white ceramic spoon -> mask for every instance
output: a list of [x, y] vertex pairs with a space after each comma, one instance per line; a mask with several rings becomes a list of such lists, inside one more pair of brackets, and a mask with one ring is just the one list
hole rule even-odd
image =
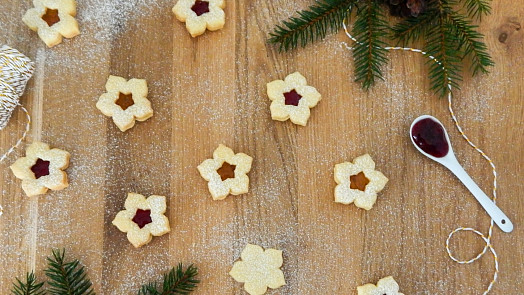
[[[447, 133], [444, 127], [440, 121], [433, 117], [428, 115], [423, 115], [414, 120], [410, 128], [410, 137], [412, 142], [419, 152], [420, 152], [429, 158], [441, 164], [446, 167], [461, 180], [461, 181], [469, 190], [502, 231], [507, 232], [511, 232], [513, 229], [513, 225], [509, 218], [495, 204], [478, 186], [465, 171], [461, 165], [458, 162], [455, 156]], [[430, 119], [437, 123], [442, 127], [449, 150], [443, 157], [436, 157], [426, 152], [420, 147], [418, 146], [413, 137], [413, 127], [419, 122], [425, 119]]]

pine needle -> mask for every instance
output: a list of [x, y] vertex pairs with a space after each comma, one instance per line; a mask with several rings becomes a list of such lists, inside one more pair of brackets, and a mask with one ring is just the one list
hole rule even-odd
[[158, 285], [158, 282], [151, 282], [142, 286], [139, 291], [137, 295], [172, 295], [179, 294], [186, 295], [191, 293], [197, 286], [200, 281], [194, 278], [198, 275], [198, 269], [191, 264], [186, 270], [183, 270], [183, 266], [181, 262], [176, 269], [172, 268], [168, 273], [164, 274], [162, 283]]
[[76, 259], [69, 262], [65, 262], [65, 250], [52, 250], [53, 257], [47, 257], [48, 267], [45, 271], [45, 273], [48, 278], [48, 283], [50, 286], [49, 293], [53, 295], [96, 295], [92, 288], [91, 289], [92, 284], [88, 277], [84, 267], [80, 265], [80, 262]]
[[368, 89], [375, 83], [375, 79], [383, 79], [381, 68], [389, 61], [386, 55], [387, 51], [384, 49], [385, 43], [381, 39], [385, 37], [389, 30], [383, 13], [378, 3], [374, 0], [365, 0], [362, 4], [357, 14], [353, 29], [353, 36], [362, 43], [355, 44], [353, 52], [355, 63], [355, 80], [362, 83], [363, 89]]
[[13, 288], [11, 292], [14, 295], [42, 295], [46, 293], [42, 290], [41, 290], [44, 284], [43, 282], [37, 284], [36, 277], [33, 272], [26, 274], [26, 278], [24, 282], [20, 281], [17, 277], [16, 279], [16, 283], [13, 283]]
[[269, 42], [279, 44], [279, 51], [285, 51], [295, 48], [299, 45], [303, 47], [310, 43], [324, 38], [329, 33], [333, 33], [339, 31], [343, 21], [351, 12], [353, 6], [359, 0], [318, 0], [312, 5], [308, 9], [298, 12], [298, 16], [292, 17], [278, 25], [270, 35]]

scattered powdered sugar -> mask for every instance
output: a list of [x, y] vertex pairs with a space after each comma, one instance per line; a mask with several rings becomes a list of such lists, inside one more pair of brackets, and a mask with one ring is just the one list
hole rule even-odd
[[[39, 203], [38, 266], [42, 267], [51, 247], [65, 247], [70, 256], [78, 258], [89, 268], [104, 270], [89, 273], [99, 294], [134, 294], [142, 283], [160, 278], [175, 253], [186, 262], [193, 262], [202, 269], [199, 279], [208, 291], [240, 287], [227, 274], [213, 272], [236, 261], [247, 242], [284, 251], [284, 273], [288, 285], [267, 294], [298, 294], [299, 290], [312, 294], [340, 294], [340, 285], [348, 290], [362, 283], [371, 282], [379, 273], [404, 279], [403, 286], [420, 294], [443, 294], [450, 291], [449, 278], [438, 278], [442, 273], [461, 274], [469, 269], [452, 263], [445, 254], [442, 238], [459, 223], [450, 220], [449, 208], [455, 205], [453, 216], [468, 216], [471, 212], [482, 213], [474, 201], [456, 203], [457, 185], [450, 174], [420, 157], [414, 157], [404, 172], [397, 169], [407, 157], [412, 155], [410, 142], [384, 150], [385, 140], [405, 139], [410, 120], [416, 116], [407, 112], [415, 100], [420, 102], [416, 109], [419, 113], [434, 112], [448, 117], [446, 100], [439, 101], [436, 110], [430, 102], [435, 99], [423, 77], [404, 76], [404, 66], [398, 57], [409, 53], [390, 53], [393, 65], [384, 71], [385, 79], [368, 92], [362, 91], [359, 84], [353, 82], [352, 54], [342, 44], [346, 36], [334, 35], [303, 49], [279, 55], [276, 68], [272, 63], [252, 58], [262, 70], [252, 74], [243, 58], [235, 59], [236, 67], [221, 71], [221, 80], [242, 79], [239, 83], [221, 83], [218, 89], [211, 80], [200, 79], [198, 71], [148, 82], [155, 111], [154, 117], [135, 126], [148, 131], [149, 137], [143, 141], [135, 141], [132, 132], [121, 134], [109, 119], [100, 115], [94, 106], [107, 77], [92, 76], [93, 68], [107, 68], [110, 46], [131, 46], [117, 42], [123, 34], [141, 33], [138, 19], [151, 17], [159, 13], [171, 14], [172, 0], [86, 0], [78, 2], [78, 17], [83, 34], [68, 42], [76, 42], [74, 55], [66, 44], [46, 51], [46, 71], [58, 73], [47, 98], [55, 113], [76, 118], [69, 126], [46, 126], [44, 113], [43, 139], [73, 154], [68, 170], [71, 186], [65, 190], [41, 197]], [[254, 167], [249, 174], [251, 181], [249, 194], [237, 197], [230, 196], [221, 203], [203, 204], [208, 197], [203, 180], [180, 196], [172, 196], [170, 182], [190, 186], [182, 173], [167, 174], [176, 171], [196, 171], [196, 164], [183, 159], [183, 154], [173, 157], [174, 152], [190, 153], [191, 149], [209, 144], [202, 136], [188, 144], [177, 141], [173, 148], [169, 134], [198, 131], [186, 126], [162, 126], [175, 116], [191, 116], [195, 126], [204, 126], [213, 132], [229, 132], [234, 124], [236, 145], [247, 148], [236, 152], [244, 152], [254, 157]], [[170, 219], [174, 231], [139, 250], [133, 249], [123, 234], [111, 227], [111, 220], [122, 207], [126, 195], [131, 189], [146, 195], [156, 193], [170, 198]], [[322, 89], [323, 99], [313, 110], [307, 128], [270, 120], [269, 100], [265, 94], [265, 84], [270, 79], [282, 79], [291, 71], [307, 68], [300, 64], [313, 56], [313, 62], [325, 64], [320, 73], [302, 72], [312, 86]], [[333, 166], [367, 152], [373, 155], [379, 170], [391, 179], [375, 208], [369, 212], [333, 203]], [[456, 109], [463, 122], [504, 121], [506, 106], [490, 107], [504, 95], [499, 89], [509, 82], [502, 80], [502, 73], [495, 70], [492, 74], [468, 82], [467, 90], [477, 96], [455, 97]], [[27, 242], [28, 216], [10, 217], [22, 205], [13, 198], [2, 200], [5, 208], [4, 220], [9, 216], [9, 224], [3, 224], [1, 253], [10, 253], [5, 261], [13, 265], [27, 258], [20, 246]], [[263, 7], [254, 17], [260, 24], [259, 18], [269, 17], [276, 22], [296, 14], [307, 2], [279, 1], [278, 9], [270, 9], [264, 0], [245, 3], [247, 12]], [[206, 220], [203, 210], [193, 215], [173, 209], [177, 198], [184, 198], [185, 206], [219, 211], [234, 203], [235, 209], [222, 220]], [[60, 98], [71, 91], [70, 76], [76, 77], [75, 82], [97, 87], [87, 87], [82, 95], [65, 103], [53, 103], [53, 94]], [[172, 84], [190, 90], [195, 99], [184, 100], [184, 110], [171, 110], [176, 89], [171, 90]], [[490, 171], [479, 159], [466, 149], [462, 162], [470, 169]], [[103, 252], [98, 244], [91, 251], [86, 244], [100, 242], [85, 225], [104, 224]], [[477, 293], [488, 279], [474, 278], [475, 285], [457, 287], [465, 294]], [[341, 81], [331, 76], [330, 69], [346, 73], [344, 85], [333, 86]], [[183, 249], [170, 250], [169, 240], [188, 240]], [[360, 128], [337, 125], [337, 120], [362, 126], [360, 134], [350, 133]], [[75, 137], [77, 131], [92, 135], [87, 143]], [[422, 252], [429, 257], [425, 263], [410, 258]], [[491, 257], [486, 256], [478, 265], [491, 267]], [[414, 183], [421, 185], [408, 193], [401, 188]], [[408, 60], [422, 64], [424, 59], [414, 54]], [[444, 189], [423, 178], [439, 179]], [[384, 109], [384, 118], [378, 118], [373, 109]], [[128, 57], [118, 56], [120, 63], [134, 63]], [[15, 186], [15, 179], [4, 178], [7, 187]], [[63, 218], [67, 211], [78, 212], [78, 216]], [[344, 121], [357, 107], [360, 114]], [[314, 164], [318, 173], [303, 172]], [[150, 71], [164, 61], [151, 61]], [[273, 27], [261, 28], [264, 38]], [[476, 218], [465, 218], [466, 224], [475, 224]], [[237, 26], [244, 27], [249, 20], [240, 20]], [[256, 55], [255, 48], [247, 48], [246, 53]], [[317, 132], [324, 132], [321, 140], [315, 140]], [[500, 142], [504, 137], [495, 134], [493, 139]], [[315, 52], [330, 53], [326, 56], [314, 56]], [[436, 192], [431, 197], [423, 196], [423, 192]], [[400, 215], [407, 224], [397, 225]], [[328, 127], [319, 127], [322, 121], [328, 121]], [[392, 249], [385, 254], [376, 249]], [[495, 87], [480, 87], [488, 82]], [[99, 132], [100, 125], [108, 131]]]

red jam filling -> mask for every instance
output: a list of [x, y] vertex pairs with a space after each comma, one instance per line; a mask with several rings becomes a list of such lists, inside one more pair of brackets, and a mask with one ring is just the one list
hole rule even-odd
[[433, 156], [438, 158], [443, 157], [447, 155], [449, 150], [449, 145], [447, 141], [445, 136], [445, 132], [443, 128], [439, 123], [435, 121], [430, 118], [426, 118], [421, 120], [414, 125], [411, 131], [411, 135], [416, 145], [425, 152]]
[[223, 181], [229, 178], [234, 178], [235, 176], [235, 171], [236, 167], [237, 166], [233, 165], [228, 164], [230, 163], [224, 162], [222, 166], [217, 170], [217, 172], [220, 176], [222, 181]]
[[34, 174], [36, 179], [39, 179], [40, 177], [49, 175], [49, 167], [50, 161], [46, 161], [39, 158], [38, 158], [35, 164], [30, 168], [31, 170]]
[[137, 210], [134, 217], [133, 217], [132, 221], [138, 225], [141, 230], [146, 224], [152, 223], [151, 214], [151, 210], [147, 210], [137, 209]]
[[199, 16], [205, 13], [208, 13], [209, 11], [209, 3], [210, 2], [206, 1], [197, 0], [193, 6], [192, 5], [191, 10], [195, 12], [197, 16]]
[[134, 105], [134, 101], [132, 98], [132, 94], [127, 94], [119, 93], [119, 97], [115, 103], [121, 107], [124, 111], [131, 106]]
[[298, 106], [299, 102], [302, 97], [301, 95], [297, 93], [295, 89], [294, 89], [289, 92], [285, 93], [284, 92], [285, 101], [285, 105], [291, 105]]
[[353, 189], [357, 189], [361, 191], [365, 191], [365, 189], [370, 180], [366, 178], [365, 174], [362, 172], [359, 173], [354, 175], [351, 175], [350, 178], [350, 188]]
[[50, 27], [59, 22], [60, 20], [59, 16], [58, 15], [58, 10], [46, 8], [46, 12], [42, 17], [42, 18], [48, 25]]

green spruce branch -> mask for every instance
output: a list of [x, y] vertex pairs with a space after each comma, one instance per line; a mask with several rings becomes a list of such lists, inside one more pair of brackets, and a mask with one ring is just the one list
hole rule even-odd
[[306, 10], [298, 12], [298, 16], [293, 16], [288, 20], [277, 26], [273, 33], [270, 33], [270, 37], [269, 42], [274, 43], [279, 45], [279, 50], [284, 50], [295, 49], [299, 44], [303, 47], [310, 43], [324, 38], [329, 33], [333, 33], [339, 30], [342, 25], [343, 20], [350, 14], [353, 6], [358, 0], [318, 0]]
[[375, 83], [375, 79], [383, 79], [381, 68], [388, 62], [387, 55], [387, 50], [384, 49], [385, 43], [382, 39], [386, 36], [388, 29], [384, 14], [376, 1], [372, 0], [365, 0], [363, 6], [359, 11], [356, 17], [352, 32], [354, 37], [362, 43], [355, 44], [353, 52], [355, 63], [355, 80], [362, 83], [362, 87], [366, 89], [370, 88]]
[[[48, 280], [47, 282], [49, 286], [48, 290], [43, 290], [44, 282], [38, 283], [36, 277], [33, 272], [27, 273], [24, 281], [17, 278], [11, 290], [12, 295], [95, 295], [91, 282], [87, 276], [85, 269], [78, 260], [65, 261], [65, 250], [52, 250], [52, 257], [47, 257], [48, 266], [45, 271]], [[179, 294], [186, 295], [195, 290], [200, 281], [195, 278], [198, 274], [198, 269], [192, 264], [184, 270], [183, 265], [180, 263], [176, 268], [172, 268], [168, 273], [164, 274], [163, 279], [161, 283], [153, 282], [141, 286], [138, 292], [139, 295], [172, 295]]]
[[79, 260], [74, 260], [67, 262], [65, 260], [65, 250], [52, 250], [52, 257], [47, 257], [48, 267], [45, 271], [45, 273], [48, 278], [48, 283], [50, 286], [48, 293], [54, 295], [94, 295], [95, 293], [91, 287], [92, 284], [88, 277], [84, 267], [80, 265]]
[[11, 293], [14, 295], [44, 295], [45, 293], [42, 289], [42, 288], [44, 284], [43, 282], [39, 283], [37, 283], [36, 277], [32, 271], [31, 273], [27, 273], [26, 276], [25, 281], [21, 281], [20, 279], [16, 278], [16, 282], [13, 285], [13, 287]]
[[355, 80], [361, 82], [363, 88], [367, 89], [373, 85], [377, 79], [382, 79], [383, 75], [382, 70], [388, 61], [386, 51], [378, 47], [384, 47], [387, 40], [407, 46], [414, 42], [422, 41], [424, 50], [440, 62], [428, 61], [428, 73], [431, 89], [441, 96], [446, 95], [450, 90], [448, 85], [458, 88], [463, 74], [463, 66], [469, 61], [471, 65], [469, 71], [474, 75], [488, 72], [488, 68], [494, 64], [484, 40], [484, 36], [478, 32], [478, 26], [473, 23], [473, 19], [479, 19], [491, 12], [490, 0], [425, 0], [427, 5], [426, 10], [416, 17], [409, 17], [399, 21], [387, 22], [383, 12], [387, 9], [383, 0], [317, 0], [314, 5], [285, 21], [270, 34], [269, 42], [278, 44], [280, 50], [290, 50], [324, 38], [327, 33], [339, 31], [343, 21], [352, 19], [351, 9], [357, 10], [353, 25], [352, 34], [360, 43], [355, 44], [353, 53], [355, 65]]
[[175, 270], [173, 267], [168, 273], [164, 274], [162, 283], [158, 285], [158, 282], [151, 282], [142, 286], [139, 291], [137, 295], [168, 295], [181, 294], [185, 295], [191, 293], [197, 286], [200, 281], [195, 278], [198, 274], [198, 269], [192, 265], [191, 265], [184, 270], [182, 264], [180, 263]]

